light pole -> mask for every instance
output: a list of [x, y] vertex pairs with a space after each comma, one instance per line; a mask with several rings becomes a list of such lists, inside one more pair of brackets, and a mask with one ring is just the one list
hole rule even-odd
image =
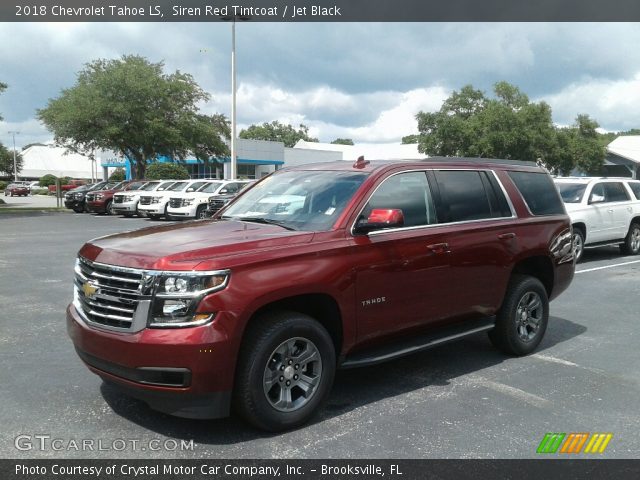
[[16, 150], [15, 139], [15, 135], [21, 133], [18, 131], [9, 131], [8, 133], [12, 135], [13, 141], [13, 153], [14, 173], [14, 181], [18, 182], [16, 181], [18, 180], [17, 173], [17, 169]]
[[222, 20], [232, 22], [232, 38], [231, 61], [231, 77], [232, 94], [231, 117], [231, 147], [230, 170], [230, 178], [234, 180], [237, 176], [237, 163], [236, 140], [236, 96], [237, 92], [236, 79], [236, 62], [235, 47], [236, 41], [235, 28], [236, 20], [248, 21], [251, 17], [250, 16], [236, 15], [230, 15], [221, 17]]

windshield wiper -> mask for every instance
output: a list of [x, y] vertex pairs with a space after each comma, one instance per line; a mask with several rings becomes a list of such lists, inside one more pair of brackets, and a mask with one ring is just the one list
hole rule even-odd
[[296, 231], [296, 229], [290, 226], [284, 224], [277, 220], [268, 218], [258, 217], [239, 217], [223, 216], [222, 219], [231, 219], [239, 221], [244, 221], [263, 224], [276, 225], [288, 230], [292, 231]]

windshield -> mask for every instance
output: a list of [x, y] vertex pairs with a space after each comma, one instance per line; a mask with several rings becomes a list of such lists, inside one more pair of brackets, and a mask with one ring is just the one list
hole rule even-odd
[[187, 185], [190, 182], [185, 182], [177, 182], [168, 188], [167, 187], [167, 191], [180, 191], [184, 189]]
[[214, 193], [222, 184], [222, 182], [213, 182], [208, 184], [202, 188], [198, 190], [198, 192], [207, 193]]
[[146, 186], [146, 182], [135, 182], [130, 184], [129, 184], [128, 188], [125, 189], [130, 191], [134, 190], [140, 190], [145, 184]]
[[150, 182], [139, 189], [145, 191], [150, 191], [160, 184], [160, 182]]
[[167, 189], [175, 183], [174, 181], [165, 181], [167, 182], [163, 182], [157, 189], [157, 191], [163, 191]]
[[290, 171], [274, 174], [256, 185], [228, 208], [222, 218], [230, 218], [249, 221], [261, 220], [265, 223], [275, 223], [294, 230], [323, 231], [330, 229], [344, 209], [346, 205], [367, 176], [363, 173], [328, 171]]
[[121, 190], [127, 185], [125, 181], [123, 181], [114, 185], [112, 189], [115, 190]]
[[583, 183], [560, 183], [559, 181], [556, 185], [559, 191], [563, 201], [566, 203], [580, 203], [583, 197], [587, 184]]

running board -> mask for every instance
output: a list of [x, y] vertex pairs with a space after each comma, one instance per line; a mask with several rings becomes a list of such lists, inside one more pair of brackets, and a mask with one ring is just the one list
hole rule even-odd
[[491, 330], [495, 324], [495, 316], [467, 321], [457, 325], [440, 329], [389, 344], [357, 352], [346, 357], [340, 368], [347, 369], [374, 365], [435, 347], [479, 332]]

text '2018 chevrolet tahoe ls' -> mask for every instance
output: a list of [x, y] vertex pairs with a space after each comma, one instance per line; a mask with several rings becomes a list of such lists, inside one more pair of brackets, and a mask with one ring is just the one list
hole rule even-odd
[[156, 409], [183, 417], [225, 417], [232, 407], [255, 426], [273, 431], [292, 428], [306, 422], [328, 397], [336, 369], [372, 365], [484, 330], [494, 344], [507, 354], [526, 355], [538, 347], [547, 327], [550, 301], [567, 288], [575, 274], [571, 228], [561, 200], [548, 174], [533, 163], [439, 157], [418, 162], [367, 162], [361, 157], [358, 161], [310, 165], [277, 171], [248, 189], [209, 220], [156, 227], [91, 240], [80, 249], [75, 269], [74, 301], [67, 309], [67, 328], [79, 355], [91, 370]]

